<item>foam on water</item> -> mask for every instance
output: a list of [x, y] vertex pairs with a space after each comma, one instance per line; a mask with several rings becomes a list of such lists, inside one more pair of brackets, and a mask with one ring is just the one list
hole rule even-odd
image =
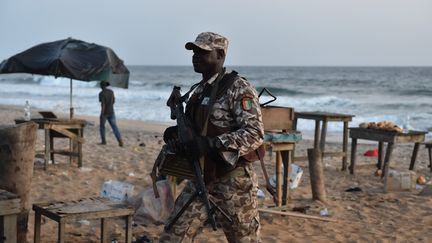
[[[426, 130], [431, 129], [432, 113], [430, 106], [432, 102], [432, 68], [412, 68], [408, 67], [394, 68], [310, 67], [234, 67], [241, 75], [246, 77], [259, 91], [264, 87], [268, 88], [278, 99], [270, 105], [294, 107], [296, 111], [323, 111], [356, 115], [349, 126], [356, 126], [362, 122], [389, 120], [402, 126], [407, 116], [410, 116], [410, 125], [415, 129]], [[200, 80], [200, 76], [192, 71], [192, 67], [153, 66], [132, 66], [129, 84], [129, 89], [124, 89], [112, 87], [116, 96], [116, 114], [118, 118], [172, 123], [169, 117], [169, 109], [165, 104], [174, 84], [180, 86], [184, 94], [192, 84]], [[18, 74], [0, 75], [0, 104], [17, 105], [24, 105], [25, 100], [29, 100], [31, 105], [35, 108], [69, 113], [70, 80], [65, 78], [56, 78], [49, 76]], [[100, 111], [98, 96], [100, 89], [97, 82], [87, 82], [73, 80], [73, 105], [77, 114], [98, 116]], [[314, 126], [313, 120], [299, 120], [298, 130], [313, 130]], [[334, 123], [330, 122], [328, 127], [329, 131], [342, 131], [342, 123]], [[265, 95], [259, 99], [262, 103], [272, 98]]]

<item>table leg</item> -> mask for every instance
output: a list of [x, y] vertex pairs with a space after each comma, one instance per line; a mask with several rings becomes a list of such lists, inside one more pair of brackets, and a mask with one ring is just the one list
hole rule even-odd
[[429, 165], [431, 173], [432, 171], [432, 150], [431, 152], [432, 147], [428, 147], [428, 151], [429, 159], [430, 164]]
[[51, 150], [50, 152], [51, 160], [53, 164], [55, 163], [54, 152], [53, 153], [54, 149], [54, 138], [55, 137], [51, 136], [51, 131], [50, 133], [50, 150]]
[[315, 122], [315, 126], [314, 143], [314, 149], [318, 149], [320, 138], [320, 122], [321, 121], [317, 120]]
[[[78, 142], [78, 167], [81, 168], [82, 166], [82, 143]], [[82, 138], [83, 136], [83, 129], [79, 129], [78, 132], [78, 136]]]
[[357, 144], [357, 138], [352, 138], [351, 156], [350, 173], [353, 174], [355, 173], [356, 154]]
[[378, 156], [377, 167], [378, 169], [382, 169], [383, 167], [383, 149], [384, 145], [383, 147], [383, 142], [380, 141], [378, 144]]
[[58, 227], [58, 243], [64, 243], [65, 241], [65, 223], [63, 222], [59, 222]]
[[281, 151], [282, 158], [283, 164], [283, 188], [282, 201], [282, 205], [286, 205], [288, 203], [289, 191], [289, 173], [290, 159], [290, 155], [289, 151]]
[[132, 239], [132, 215], [128, 215], [126, 218], [126, 231], [125, 238], [126, 236], [125, 241], [127, 243], [131, 243]]
[[45, 157], [44, 168], [46, 171], [47, 167], [48, 162], [49, 164], [50, 158], [50, 133], [49, 128], [44, 128], [45, 132]]
[[108, 219], [104, 218], [101, 218], [101, 243], [108, 243], [109, 241], [108, 230], [109, 232], [108, 227]]
[[413, 170], [414, 169], [417, 156], [419, 147], [420, 145], [420, 143], [415, 143], [413, 150], [412, 157], [411, 156], [411, 161], [410, 165], [409, 170]]
[[76, 151], [76, 147], [75, 140], [73, 138], [69, 138], [69, 153], [70, 151], [69, 158], [69, 164], [72, 164], [74, 162], [74, 158], [73, 153], [77, 152]]
[[[12, 242], [17, 242], [17, 215], [15, 214], [11, 214], [13, 215], [7, 215], [3, 216], [3, 228], [4, 229], [0, 229], [0, 233], [3, 230], [3, 236], [5, 240], [4, 242], [9, 243], [9, 242], [14, 243]], [[3, 242], [1, 238], [0, 241], [1, 242]], [[1, 216], [0, 219], [1, 221]]]
[[348, 139], [348, 122], [344, 122], [343, 133], [343, 141], [342, 150], [344, 154], [342, 158], [342, 171], [345, 171], [347, 168], [347, 156]]
[[276, 192], [278, 200], [277, 202], [277, 206], [280, 207], [282, 206], [282, 185], [281, 181], [283, 177], [282, 166], [282, 158], [281, 153], [280, 151], [276, 151]]
[[39, 211], [35, 211], [35, 215], [34, 230], [34, 243], [38, 243], [40, 242], [40, 238], [41, 222], [41, 215]]
[[387, 145], [387, 150], [385, 156], [383, 167], [383, 171], [381, 177], [384, 177], [385, 175], [385, 181], [386, 181], [388, 173], [389, 168], [389, 164], [391, 159], [394, 143], [392, 142], [388, 142]]
[[327, 120], [323, 120], [321, 131], [320, 145], [320, 149], [323, 154], [324, 154], [325, 150], [325, 144], [327, 128], [327, 122], [328, 124]]

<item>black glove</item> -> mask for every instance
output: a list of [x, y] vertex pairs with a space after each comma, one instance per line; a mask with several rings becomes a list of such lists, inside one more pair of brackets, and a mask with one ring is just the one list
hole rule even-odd
[[184, 144], [183, 144], [177, 139], [170, 139], [166, 141], [167, 146], [169, 151], [175, 153], [183, 153], [185, 150]]
[[199, 157], [207, 155], [211, 150], [215, 150], [216, 148], [216, 138], [213, 138], [205, 136], [197, 136], [193, 141], [188, 144], [187, 149], [190, 149], [191, 152], [194, 156]]

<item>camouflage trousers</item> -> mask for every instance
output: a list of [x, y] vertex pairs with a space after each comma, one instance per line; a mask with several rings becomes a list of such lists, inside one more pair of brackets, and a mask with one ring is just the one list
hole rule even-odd
[[[211, 192], [211, 198], [215, 201], [218, 206], [228, 214], [232, 221], [231, 223], [217, 210], [217, 221], [221, 226], [229, 243], [250, 242], [261, 242], [259, 216], [257, 206], [257, 198], [258, 180], [251, 164], [246, 166], [244, 175], [222, 179], [214, 183]], [[160, 237], [159, 242], [193, 242], [195, 237], [203, 228], [208, 218], [206, 207], [202, 202], [198, 196], [189, 206], [169, 231], [164, 231]], [[175, 202], [175, 206], [169, 220], [171, 220], [195, 192], [195, 184], [189, 181]]]

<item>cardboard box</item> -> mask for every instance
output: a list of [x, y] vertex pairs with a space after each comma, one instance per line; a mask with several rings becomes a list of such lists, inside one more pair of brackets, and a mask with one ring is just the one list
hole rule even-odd
[[406, 171], [388, 170], [388, 175], [384, 183], [384, 189], [386, 192], [389, 191], [407, 191], [415, 189], [416, 183], [416, 178], [417, 180], [416, 173], [413, 171]]

